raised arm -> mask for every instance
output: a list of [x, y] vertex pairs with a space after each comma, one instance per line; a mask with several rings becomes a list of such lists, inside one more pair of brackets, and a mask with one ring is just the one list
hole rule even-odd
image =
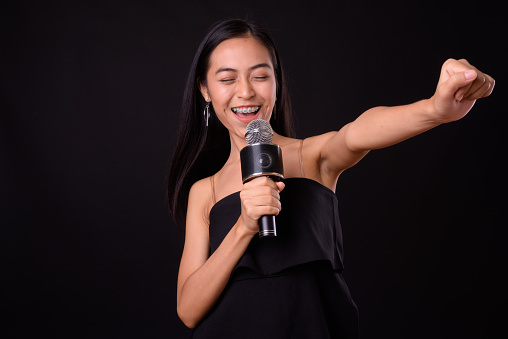
[[390, 107], [377, 107], [367, 110], [354, 121], [348, 124], [338, 131], [328, 136], [327, 142], [323, 142], [320, 154], [321, 171], [332, 177], [337, 176], [345, 169], [355, 164], [370, 150], [383, 148], [397, 143], [419, 134], [441, 124], [458, 120], [465, 116], [474, 105], [476, 100], [490, 95], [494, 87], [494, 79], [488, 75], [481, 72], [464, 59], [459, 60], [449, 59], [442, 66], [440, 77], [435, 93], [431, 98], [407, 105]]

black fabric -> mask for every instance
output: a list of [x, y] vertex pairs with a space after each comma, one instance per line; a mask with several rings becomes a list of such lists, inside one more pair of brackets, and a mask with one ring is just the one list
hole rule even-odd
[[[254, 237], [245, 253], [233, 271], [230, 280], [219, 301], [193, 332], [193, 338], [358, 338], [358, 313], [342, 275], [343, 266], [342, 235], [338, 212], [337, 200], [334, 192], [315, 181], [303, 178], [285, 179], [286, 187], [281, 193], [282, 211], [276, 218], [278, 237]], [[215, 251], [231, 228], [239, 218], [241, 209], [238, 191], [217, 202], [210, 212], [210, 235], [211, 253]]]

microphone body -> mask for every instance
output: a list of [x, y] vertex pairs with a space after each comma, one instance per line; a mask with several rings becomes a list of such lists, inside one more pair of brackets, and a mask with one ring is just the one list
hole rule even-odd
[[[242, 178], [243, 184], [255, 178], [262, 176], [266, 176], [275, 181], [282, 181], [284, 177], [281, 147], [272, 143], [273, 132], [268, 122], [260, 119], [252, 120], [247, 126], [246, 139], [249, 144], [240, 151]], [[270, 236], [277, 236], [275, 217], [274, 215], [263, 215], [259, 220], [259, 237]]]

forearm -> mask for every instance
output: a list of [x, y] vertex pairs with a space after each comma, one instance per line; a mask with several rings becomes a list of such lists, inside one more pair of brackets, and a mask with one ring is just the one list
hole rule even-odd
[[230, 276], [234, 268], [244, 253], [252, 238], [252, 235], [242, 231], [239, 220], [232, 228], [226, 236], [221, 244], [217, 249], [200, 268], [190, 275], [183, 285], [178, 296], [177, 305], [178, 314], [181, 319], [188, 327], [192, 328], [196, 326], [215, 304], [229, 281]]
[[345, 135], [345, 143], [349, 149], [356, 152], [361, 151], [365, 151], [387, 147], [412, 137], [428, 130], [442, 123], [442, 122], [436, 119], [433, 110], [433, 106], [430, 100], [422, 100], [415, 103], [401, 106], [385, 107], [375, 107], [366, 111], [350, 124]]

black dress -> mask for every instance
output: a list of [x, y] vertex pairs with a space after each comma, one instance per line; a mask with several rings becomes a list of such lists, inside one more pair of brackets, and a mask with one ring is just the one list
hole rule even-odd
[[[245, 253], [233, 271], [229, 283], [214, 307], [193, 332], [193, 338], [218, 338], [222, 339], [239, 338], [287, 339], [310, 338], [358, 338], [358, 313], [342, 275], [343, 265], [342, 235], [338, 212], [337, 199], [333, 191], [313, 180], [302, 178], [285, 179], [286, 188], [281, 192], [282, 211], [276, 218], [278, 237], [254, 237]], [[211, 253], [215, 251], [231, 228], [239, 218], [241, 211], [239, 191], [224, 198], [215, 204], [210, 213], [210, 237]]]

